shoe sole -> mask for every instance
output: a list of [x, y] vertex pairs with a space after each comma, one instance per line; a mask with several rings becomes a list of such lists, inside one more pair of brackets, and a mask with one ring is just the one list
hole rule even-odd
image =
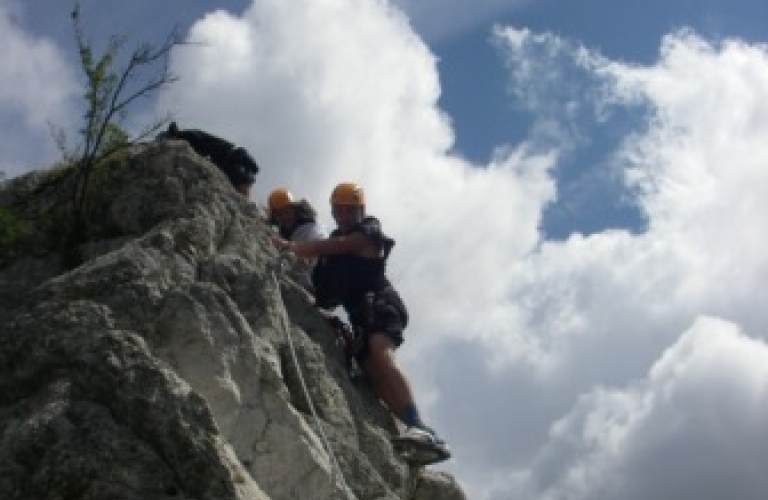
[[403, 437], [396, 437], [391, 440], [394, 451], [406, 461], [410, 464], [423, 465], [429, 465], [447, 460], [451, 457], [451, 453], [435, 445]]

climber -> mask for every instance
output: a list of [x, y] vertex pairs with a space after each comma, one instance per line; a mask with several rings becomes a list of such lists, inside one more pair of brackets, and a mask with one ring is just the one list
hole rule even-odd
[[245, 149], [216, 136], [202, 130], [190, 129], [180, 130], [175, 122], [171, 122], [166, 132], [162, 132], [157, 136], [157, 140], [170, 139], [177, 139], [186, 141], [198, 155], [207, 158], [225, 173], [236, 190], [247, 198], [250, 196], [250, 190], [255, 181], [255, 177], [259, 170], [259, 166]]
[[[326, 239], [328, 235], [324, 228], [316, 221], [317, 215], [315, 210], [306, 199], [296, 200], [290, 191], [284, 188], [280, 187], [273, 190], [268, 197], [268, 211], [269, 223], [276, 227], [281, 238], [292, 241], [305, 241]], [[311, 274], [317, 258], [297, 258], [296, 265], [293, 270], [300, 284], [312, 292]]]
[[[299, 241], [326, 239], [328, 235], [324, 228], [316, 222], [316, 211], [306, 199], [296, 201], [291, 192], [284, 188], [280, 187], [273, 190], [268, 197], [268, 220], [271, 225], [277, 227], [279, 235], [286, 240]], [[345, 363], [349, 379], [356, 379], [360, 374], [360, 370], [356, 361], [351, 355], [354, 338], [350, 327], [342, 319], [335, 315], [322, 313], [324, 317], [337, 334], [345, 355]], [[296, 258], [294, 267], [288, 270], [289, 274], [309, 292], [314, 293], [311, 278], [312, 271], [317, 260], [316, 258]]]
[[318, 261], [312, 276], [317, 306], [328, 310], [342, 305], [356, 333], [359, 347], [355, 355], [374, 393], [405, 426], [404, 432], [392, 440], [396, 450], [411, 453], [415, 448], [423, 451], [419, 459], [423, 464], [434, 463], [450, 458], [450, 451], [446, 445], [421, 419], [407, 379], [395, 360], [394, 351], [403, 341], [403, 332], [408, 320], [408, 313], [396, 290], [392, 286], [385, 274], [386, 261], [395, 241], [382, 233], [379, 219], [365, 214], [364, 191], [356, 183], [341, 183], [333, 190], [330, 200], [337, 227], [328, 239], [298, 242], [275, 236], [272, 240], [278, 249], [294, 253], [297, 257], [317, 257]]

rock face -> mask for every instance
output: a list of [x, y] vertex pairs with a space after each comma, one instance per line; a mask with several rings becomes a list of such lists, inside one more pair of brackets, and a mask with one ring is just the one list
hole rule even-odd
[[[382, 499], [463, 500], [465, 496], [451, 476], [427, 469], [416, 478], [392, 452], [389, 442], [395, 424], [363, 383], [348, 380], [334, 335], [303, 290], [280, 272], [263, 218], [232, 189], [223, 174], [181, 142], [168, 141], [142, 145], [102, 177], [91, 204], [88, 241], [76, 249], [83, 262], [75, 268], [63, 266], [62, 251], [41, 238], [35, 248], [3, 262], [0, 271], [0, 498], [5, 500], [78, 499], [82, 500], [225, 499], [259, 500]], [[45, 174], [32, 174], [5, 183], [0, 194], [0, 207], [12, 207], [24, 198], [28, 217]]]

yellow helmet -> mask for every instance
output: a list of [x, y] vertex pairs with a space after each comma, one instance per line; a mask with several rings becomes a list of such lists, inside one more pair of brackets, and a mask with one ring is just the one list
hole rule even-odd
[[275, 188], [270, 194], [268, 200], [268, 207], [271, 211], [278, 210], [284, 208], [288, 206], [294, 202], [294, 198], [292, 194], [287, 189], [283, 188]]
[[331, 205], [340, 205], [357, 206], [361, 207], [365, 205], [365, 195], [363, 189], [355, 183], [349, 182], [345, 182], [337, 185], [333, 191], [330, 199]]

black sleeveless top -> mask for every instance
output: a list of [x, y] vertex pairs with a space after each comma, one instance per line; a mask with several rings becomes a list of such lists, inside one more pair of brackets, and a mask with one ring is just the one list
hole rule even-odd
[[348, 254], [328, 255], [320, 256], [312, 274], [312, 280], [315, 291], [316, 305], [323, 308], [331, 308], [341, 305], [350, 313], [361, 307], [368, 292], [379, 292], [392, 286], [386, 276], [386, 261], [395, 241], [382, 233], [380, 222], [375, 217], [367, 216], [349, 231], [342, 234], [338, 229], [331, 232], [331, 237], [362, 232], [375, 243], [379, 256], [371, 258]]

